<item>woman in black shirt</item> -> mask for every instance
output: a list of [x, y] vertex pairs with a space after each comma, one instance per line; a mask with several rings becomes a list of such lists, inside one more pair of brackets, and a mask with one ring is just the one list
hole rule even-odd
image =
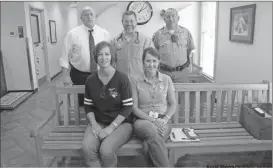
[[86, 129], [83, 141], [83, 150], [86, 164], [92, 167], [117, 167], [117, 157], [115, 153], [118, 149], [130, 139], [132, 132], [132, 126], [128, 118], [132, 110], [133, 103], [130, 83], [128, 77], [124, 74], [115, 70], [111, 63], [115, 62], [113, 48], [110, 43], [104, 41], [97, 44], [94, 53], [96, 63], [99, 65], [99, 70], [88, 77], [85, 86], [85, 92], [84, 105], [88, 121], [89, 119], [89, 124]]

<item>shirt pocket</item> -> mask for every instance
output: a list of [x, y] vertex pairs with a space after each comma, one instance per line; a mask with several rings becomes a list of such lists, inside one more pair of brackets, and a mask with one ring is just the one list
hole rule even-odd
[[187, 48], [187, 44], [188, 42], [186, 38], [184, 37], [180, 37], [178, 40], [178, 46], [181, 48]]
[[169, 53], [173, 52], [172, 51], [172, 44], [171, 40], [163, 39], [159, 41], [159, 51], [164, 54]]

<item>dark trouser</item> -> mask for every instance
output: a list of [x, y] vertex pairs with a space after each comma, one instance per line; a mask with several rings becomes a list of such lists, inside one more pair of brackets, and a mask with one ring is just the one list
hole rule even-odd
[[[73, 85], [85, 85], [86, 80], [89, 75], [91, 75], [91, 73], [89, 72], [83, 72], [78, 70], [72, 66], [71, 65], [71, 69], [70, 74], [71, 80], [73, 83]], [[80, 94], [78, 95], [79, 105], [82, 106], [83, 106], [84, 96], [84, 94]]]

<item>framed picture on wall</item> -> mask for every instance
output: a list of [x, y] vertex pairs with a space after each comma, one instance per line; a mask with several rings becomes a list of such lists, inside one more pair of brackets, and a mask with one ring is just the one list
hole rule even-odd
[[253, 44], [254, 29], [255, 21], [255, 16], [256, 4], [250, 4], [252, 5], [241, 6], [239, 7], [231, 8], [230, 13], [230, 34], [229, 39], [230, 41], [244, 43]]
[[56, 22], [53, 20], [49, 20], [50, 34], [50, 39], [51, 43], [56, 43], [57, 42], [56, 27]]

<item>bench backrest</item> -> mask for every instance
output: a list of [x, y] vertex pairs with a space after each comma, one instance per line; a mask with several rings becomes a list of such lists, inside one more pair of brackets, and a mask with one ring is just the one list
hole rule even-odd
[[[220, 122], [230, 122], [239, 120], [240, 110], [241, 103], [263, 103], [272, 102], [272, 98], [270, 98], [272, 83], [242, 84], [226, 84], [204, 83], [193, 83], [185, 84], [175, 83], [175, 89], [176, 99], [178, 104], [177, 111], [173, 117], [173, 123], [176, 124], [186, 123], [184, 124], [193, 123]], [[85, 119], [85, 113], [83, 108], [79, 108], [78, 103], [78, 94], [81, 93], [83, 94], [85, 90], [84, 86], [62, 86], [58, 87], [53, 87], [52, 90], [55, 96], [56, 108], [57, 114], [54, 121], [56, 126], [84, 125], [88, 122]]]

